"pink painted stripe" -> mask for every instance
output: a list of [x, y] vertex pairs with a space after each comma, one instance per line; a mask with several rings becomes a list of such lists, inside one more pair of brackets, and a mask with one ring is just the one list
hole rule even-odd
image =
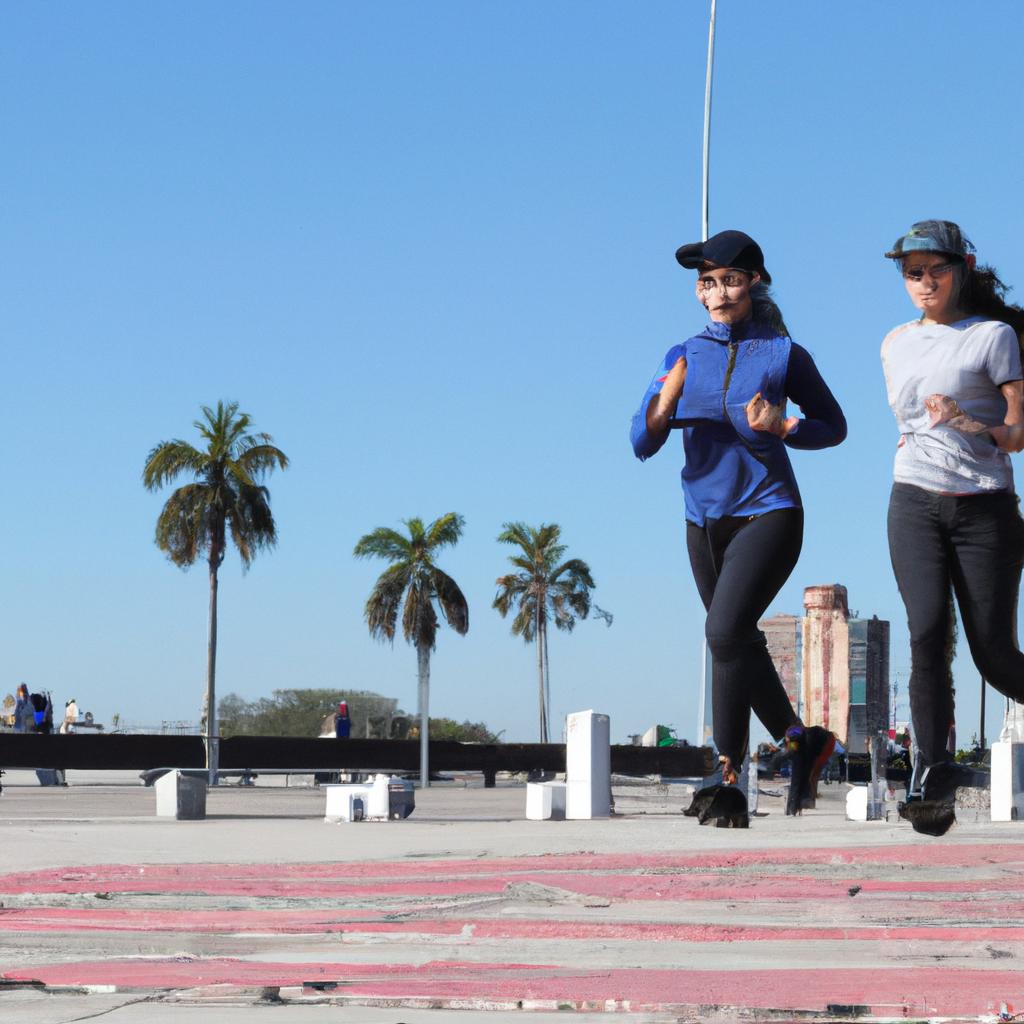
[[241, 986], [296, 986], [311, 982], [336, 982], [341, 996], [404, 999], [526, 999], [589, 1002], [619, 1001], [635, 1011], [680, 1006], [739, 1006], [761, 1009], [824, 1011], [829, 1003], [855, 1004], [894, 1016], [908, 1013], [937, 1015], [982, 1014], [1021, 1000], [1024, 984], [1020, 972], [939, 968], [718, 971], [619, 969], [578, 970], [546, 966], [448, 963], [416, 965], [381, 965], [329, 963], [293, 964], [184, 958], [172, 959], [130, 959], [43, 965], [2, 975], [10, 980], [38, 980], [48, 985], [115, 985], [122, 989], [182, 988], [217, 984]]
[[501, 895], [517, 882], [527, 881], [578, 894], [617, 900], [648, 900], [671, 901], [710, 900], [744, 901], [770, 899], [803, 900], [847, 900], [851, 886], [858, 885], [862, 901], [874, 894], [927, 895], [969, 894], [994, 900], [1005, 899], [1007, 877], [997, 880], [960, 877], [954, 880], [930, 881], [910, 879], [888, 880], [847, 878], [831, 879], [775, 874], [593, 874], [560, 872], [531, 874], [527, 879], [515, 874], [498, 873], [470, 878], [453, 878], [443, 873], [429, 879], [392, 881], [323, 879], [318, 881], [255, 879], [236, 880], [229, 877], [171, 878], [160, 881], [150, 877], [92, 878], [84, 885], [78, 880], [10, 884], [5, 891], [9, 894], [30, 893], [70, 894], [93, 891], [124, 893], [182, 893], [222, 896], [309, 898], [334, 898], [351, 903], [401, 897], [446, 897], [470, 895]]
[[176, 911], [35, 907], [0, 909], [0, 932], [79, 932], [84, 931], [139, 932], [144, 931], [237, 934], [342, 934], [352, 938], [370, 934], [453, 936], [467, 936], [477, 940], [533, 939], [646, 941], [691, 943], [765, 941], [777, 942], [783, 934], [787, 941], [908, 941], [1024, 943], [1024, 927], [929, 926], [925, 924], [890, 927], [868, 925], [787, 927], [781, 932], [778, 926], [727, 925], [551, 920], [494, 920], [477, 918], [403, 921], [367, 920], [365, 911], [262, 911], [258, 910]]
[[897, 869], [912, 867], [969, 867], [976, 871], [985, 866], [1019, 865], [1024, 872], [1024, 845], [1012, 843], [983, 843], [952, 845], [939, 840], [928, 844], [902, 846], [856, 847], [841, 849], [800, 848], [776, 850], [714, 851], [684, 855], [642, 855], [596, 854], [546, 855], [509, 858], [462, 860], [427, 859], [414, 861], [344, 862], [288, 864], [253, 863], [122, 865], [118, 864], [44, 870], [0, 877], [0, 891], [11, 891], [7, 885], [65, 882], [90, 884], [93, 880], [134, 879], [144, 878], [162, 884], [166, 880], [229, 877], [237, 880], [332, 879], [429, 879], [441, 870], [447, 877], [561, 871], [627, 871], [698, 868], [708, 871], [780, 865], [842, 865], [885, 864]]

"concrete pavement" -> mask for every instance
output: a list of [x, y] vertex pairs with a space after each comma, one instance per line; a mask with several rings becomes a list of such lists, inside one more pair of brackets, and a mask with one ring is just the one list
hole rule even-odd
[[784, 818], [782, 786], [760, 800], [763, 814], [748, 831], [706, 829], [679, 814], [688, 792], [678, 785], [616, 785], [616, 818], [602, 822], [523, 821], [524, 787], [510, 784], [486, 791], [472, 777], [417, 792], [417, 810], [407, 822], [324, 825], [322, 792], [308, 787], [222, 787], [209, 793], [205, 822], [155, 819], [155, 794], [126, 776], [69, 774], [68, 789], [39, 788], [30, 774], [11, 772], [0, 804], [0, 1018], [43, 1024], [101, 1014], [120, 1024], [163, 1021], [160, 1014], [230, 1023], [246, 1013], [289, 1024], [334, 1020], [416, 1022], [525, 1019], [538, 1024], [551, 1014], [587, 1022], [615, 1011], [636, 1020], [855, 1019], [993, 1020], [1024, 1011], [1024, 849], [1020, 825], [959, 824], [940, 840], [917, 836], [905, 822], [851, 823], [843, 814], [845, 787], [823, 787], [818, 809], [798, 819]]

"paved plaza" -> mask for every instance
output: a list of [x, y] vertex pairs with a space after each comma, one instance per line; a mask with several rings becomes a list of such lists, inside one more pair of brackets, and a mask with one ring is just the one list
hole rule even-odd
[[748, 831], [704, 828], [679, 813], [689, 791], [674, 784], [617, 784], [613, 819], [569, 822], [524, 821], [525, 788], [510, 782], [488, 791], [472, 776], [417, 791], [415, 814], [402, 822], [324, 824], [324, 792], [278, 779], [252, 787], [223, 786], [209, 793], [206, 820], [189, 822], [155, 818], [155, 794], [128, 773], [68, 773], [68, 788], [41, 788], [30, 772], [8, 772], [0, 809], [0, 1021], [46, 1024], [101, 1018], [114, 1024], [160, 1024], [164, 1021], [403, 1024], [607, 1021], [611, 1014], [636, 1021], [829, 1020], [1000, 1020], [1024, 1013], [1024, 825], [958, 824], [941, 840], [917, 836], [905, 822], [846, 822], [844, 786], [823, 786], [818, 808], [797, 820], [783, 816], [783, 785], [764, 785], [759, 814]]

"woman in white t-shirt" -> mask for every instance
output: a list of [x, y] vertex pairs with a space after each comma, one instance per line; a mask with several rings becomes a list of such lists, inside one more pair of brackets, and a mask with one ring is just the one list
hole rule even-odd
[[1004, 302], [1005, 287], [991, 267], [977, 266], [974, 247], [954, 222], [930, 220], [916, 223], [885, 255], [898, 262], [908, 294], [922, 316], [891, 331], [881, 345], [888, 399], [900, 431], [888, 518], [890, 554], [896, 579], [907, 610], [912, 662], [910, 685], [911, 714], [923, 775], [912, 789], [923, 798], [906, 806], [907, 816], [918, 830], [940, 835], [952, 824], [954, 787], [971, 782], [953, 763], [954, 697], [949, 655], [954, 627], [954, 595], [972, 657], [983, 677], [1005, 696], [1024, 701], [1024, 657], [1016, 641], [1016, 609], [1024, 555], [1024, 531], [1008, 453], [1024, 449], [1024, 383], [1021, 362], [1024, 310]]

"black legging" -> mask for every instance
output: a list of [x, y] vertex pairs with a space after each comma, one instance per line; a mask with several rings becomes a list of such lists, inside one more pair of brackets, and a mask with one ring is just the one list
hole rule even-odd
[[703, 528], [687, 522], [687, 549], [700, 597], [707, 611], [705, 633], [712, 656], [712, 699], [714, 740], [720, 754], [729, 757], [737, 770], [745, 757], [751, 710], [777, 741], [798, 720], [768, 652], [765, 637], [756, 625], [792, 572], [802, 547], [803, 511], [799, 508], [788, 508], [753, 517], [727, 517], [707, 521]]
[[1024, 528], [1015, 494], [1008, 492], [961, 496], [944, 495], [899, 482], [893, 486], [888, 512], [888, 533], [892, 566], [907, 611], [911, 645], [910, 705], [916, 743], [926, 766], [951, 758], [946, 746], [954, 719], [954, 701], [950, 671], [945, 661], [951, 624], [951, 590], [955, 594], [972, 658], [982, 676], [1005, 696], [1024, 701], [1024, 656], [1017, 646], [1016, 617], [1024, 547]]

